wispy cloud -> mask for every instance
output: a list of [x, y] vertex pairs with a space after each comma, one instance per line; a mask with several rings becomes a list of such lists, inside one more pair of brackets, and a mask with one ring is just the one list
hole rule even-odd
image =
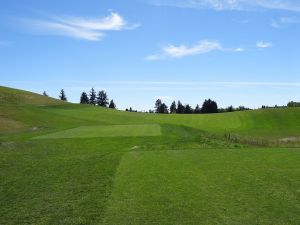
[[268, 48], [272, 47], [272, 43], [268, 42], [259, 41], [256, 43], [256, 47], [259, 48]]
[[140, 25], [136, 24], [128, 24], [124, 18], [117, 13], [113, 12], [107, 16], [103, 18], [89, 18], [69, 16], [52, 16], [44, 20], [40, 19], [22, 19], [20, 20], [22, 24], [28, 30], [36, 34], [53, 35], [60, 36], [64, 36], [91, 41], [99, 41], [104, 36], [106, 31], [118, 31], [128, 29], [134, 29]]
[[294, 11], [300, 12], [300, 4], [298, 0], [148, 0], [153, 4], [159, 6], [171, 6], [189, 8], [207, 8], [220, 11], [223, 10], [246, 10], [269, 9]]
[[171, 58], [181, 58], [187, 56], [203, 54], [208, 53], [214, 51], [226, 51], [241, 52], [245, 50], [243, 48], [229, 49], [224, 48], [219, 41], [200, 40], [197, 44], [196, 44], [192, 46], [182, 45], [177, 45], [179, 46], [173, 45], [169, 45], [162, 48], [161, 53], [152, 55], [146, 57], [146, 60], [159, 60]]
[[271, 26], [274, 28], [281, 28], [287, 25], [291, 24], [295, 24], [300, 23], [300, 19], [299, 18], [287, 17], [281, 17], [281, 18], [274, 20], [272, 20]]

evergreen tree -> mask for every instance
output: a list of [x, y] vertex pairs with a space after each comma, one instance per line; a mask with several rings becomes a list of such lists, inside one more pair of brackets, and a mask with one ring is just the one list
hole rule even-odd
[[45, 90], [43, 93], [43, 97], [44, 96], [48, 97], [48, 95]]
[[116, 109], [116, 106], [113, 100], [114, 99], [112, 99], [109, 104], [109, 108]]
[[194, 109], [194, 113], [198, 114], [201, 113], [201, 109], [197, 103], [195, 110]]
[[163, 103], [159, 106], [158, 113], [163, 113], [161, 114], [165, 113], [168, 113], [168, 106], [164, 103]]
[[163, 102], [159, 99], [157, 99], [155, 103], [155, 112], [158, 113], [159, 113], [162, 103]]
[[218, 107], [216, 102], [211, 100], [212, 99], [207, 99], [209, 100], [205, 100], [202, 106], [201, 112], [204, 113], [217, 113], [218, 111]]
[[185, 112], [185, 108], [183, 104], [182, 106], [182, 103], [179, 101], [178, 100], [177, 107], [177, 113], [182, 114]]
[[109, 104], [106, 92], [103, 90], [101, 91], [99, 91], [97, 97], [97, 102], [98, 106], [107, 107], [108, 103]]
[[92, 88], [89, 95], [90, 96], [89, 103], [89, 104], [94, 105], [96, 105], [96, 90], [95, 92], [94, 88]]
[[85, 93], [87, 92], [82, 92], [80, 99], [80, 104], [89, 104], [89, 99], [87, 94]]
[[225, 111], [228, 112], [232, 112], [236, 110], [234, 108], [231, 104], [231, 106], [227, 107]]
[[67, 98], [65, 94], [65, 93], [63, 88], [60, 92], [59, 98], [61, 99], [59, 100], [66, 101], [67, 101]]
[[185, 107], [184, 113], [187, 114], [192, 114], [193, 113], [193, 109], [192, 108], [188, 103]]
[[173, 101], [170, 107], [170, 113], [176, 113], [177, 110], [176, 103], [177, 102]]

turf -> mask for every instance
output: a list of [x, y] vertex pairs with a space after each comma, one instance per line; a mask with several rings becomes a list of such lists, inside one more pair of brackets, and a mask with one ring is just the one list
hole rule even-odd
[[[99, 107], [66, 103], [26, 91], [0, 87], [0, 224], [166, 224], [299, 224], [300, 206], [299, 174], [300, 152], [300, 108], [258, 110], [240, 112], [204, 115], [166, 115], [126, 112]], [[268, 148], [257, 148], [262, 145]]]
[[133, 136], [157, 136], [161, 135], [160, 126], [155, 124], [147, 124], [143, 125], [117, 125], [95, 126], [83, 126], [75, 128], [49, 134], [36, 137], [35, 139], [49, 139], [70, 138], [79, 138], [100, 137], [104, 137]]
[[165, 224], [278, 224], [300, 224], [300, 207], [299, 203], [300, 195], [300, 170], [299, 166], [300, 158], [300, 151], [288, 149], [252, 149], [250, 150], [195, 150], [148, 152], [132, 152], [123, 156], [115, 179], [114, 188], [105, 219], [106, 224]]

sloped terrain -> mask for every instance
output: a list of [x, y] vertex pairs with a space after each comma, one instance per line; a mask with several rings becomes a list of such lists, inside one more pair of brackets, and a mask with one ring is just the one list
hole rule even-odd
[[4, 87], [0, 87], [0, 224], [254, 224], [300, 224], [299, 192], [300, 160], [299, 138], [300, 134], [300, 108], [257, 110], [230, 113], [203, 115], [163, 115], [126, 112], [99, 107], [68, 103], [29, 92]]

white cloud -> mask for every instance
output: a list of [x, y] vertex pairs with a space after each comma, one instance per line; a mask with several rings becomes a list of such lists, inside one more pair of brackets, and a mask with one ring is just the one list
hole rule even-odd
[[267, 9], [286, 10], [291, 11], [295, 11], [300, 12], [300, 4], [298, 0], [149, 0], [154, 4], [159, 6], [163, 5], [170, 6], [190, 8], [207, 8], [221, 11], [222, 10], [248, 10]]
[[268, 48], [272, 47], [272, 43], [268, 42], [259, 41], [256, 43], [256, 47], [261, 48]]
[[105, 31], [118, 31], [126, 29], [133, 29], [139, 26], [138, 24], [128, 25], [124, 18], [117, 13], [112, 12], [107, 17], [96, 19], [98, 18], [69, 17], [71, 16], [54, 16], [47, 20], [29, 19], [22, 19], [21, 21], [25, 26], [28, 29], [37, 34], [64, 36], [92, 41], [99, 41], [105, 35]]
[[181, 58], [187, 56], [203, 54], [208, 53], [214, 51], [222, 51], [241, 52], [245, 50], [243, 48], [229, 49], [223, 48], [219, 41], [217, 41], [201, 40], [196, 44], [192, 46], [182, 45], [177, 46], [175, 45], [169, 45], [162, 48], [162, 52], [158, 54], [151, 55], [146, 57], [146, 60], [152, 61], [155, 60], [159, 60], [171, 58]]
[[285, 26], [286, 25], [291, 24], [295, 24], [300, 23], [300, 19], [296, 18], [288, 17], [281, 17], [281, 18], [274, 20], [272, 20], [271, 26], [274, 28], [280, 28]]

